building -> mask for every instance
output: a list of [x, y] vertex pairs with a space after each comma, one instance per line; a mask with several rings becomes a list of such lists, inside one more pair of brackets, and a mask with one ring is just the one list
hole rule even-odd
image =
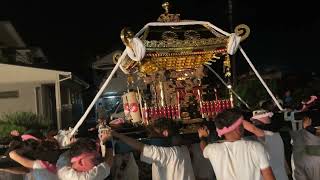
[[43, 116], [47, 119], [52, 121], [56, 125], [58, 129], [68, 127], [79, 120], [83, 112], [82, 91], [90, 86], [75, 76], [73, 76], [71, 72], [59, 71], [6, 64], [0, 64], [0, 70], [1, 74], [0, 79], [0, 114], [21, 111], [32, 112]]
[[[105, 115], [108, 119], [111, 115], [114, 117], [118, 116], [117, 113], [122, 113], [123, 109], [122, 101], [122, 97], [123, 93], [127, 90], [127, 76], [119, 68], [112, 78], [109, 84], [99, 99], [96, 104], [96, 119], [99, 115], [97, 109], [102, 107], [105, 111]], [[91, 65], [94, 70], [94, 81], [96, 86], [100, 89], [106, 80], [109, 76], [115, 65], [113, 58], [116, 55], [121, 55], [121, 51], [115, 50], [106, 55], [102, 57], [97, 57], [97, 60]]]
[[[109, 76], [115, 65], [113, 58], [116, 54], [121, 55], [121, 51], [117, 50], [115, 50], [101, 58], [97, 56], [97, 60], [92, 64], [92, 68], [96, 71], [94, 77], [96, 86], [100, 88]], [[121, 93], [126, 90], [127, 86], [127, 75], [124, 74], [119, 68], [115, 74], [110, 82], [110, 85], [105, 89], [105, 93]]]
[[23, 111], [30, 112], [41, 115], [54, 124], [59, 129], [71, 126], [80, 119], [84, 111], [83, 109], [82, 92], [90, 86], [87, 83], [75, 76], [70, 72], [31, 67], [32, 66], [38, 66], [47, 62], [47, 59], [40, 48], [29, 48], [23, 41], [10, 22], [4, 21], [6, 22], [0, 21], [0, 114], [7, 113]]
[[0, 62], [3, 63], [15, 64], [24, 65], [35, 65], [47, 63], [48, 61], [41, 48], [35, 47], [28, 47], [19, 35], [11, 23], [7, 21], [0, 21]]

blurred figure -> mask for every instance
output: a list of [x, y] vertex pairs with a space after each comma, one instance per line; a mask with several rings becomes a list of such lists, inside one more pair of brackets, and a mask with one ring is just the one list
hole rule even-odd
[[111, 171], [112, 176], [112, 180], [139, 180], [139, 169], [132, 152], [129, 153], [119, 154], [118, 154], [114, 157], [114, 161], [113, 166]]
[[297, 131], [291, 132], [292, 138], [293, 152], [292, 156], [293, 178], [296, 180], [318, 180], [320, 176], [320, 170], [319, 172], [320, 162], [320, 137], [316, 135], [319, 134], [319, 130], [312, 126], [312, 119], [309, 117], [305, 117], [303, 120], [303, 129]]
[[[284, 145], [283, 141], [279, 133], [278, 132], [274, 132], [267, 130], [266, 129], [271, 129], [267, 126], [265, 125], [271, 124], [271, 118], [274, 114], [271, 112], [262, 112], [259, 114], [255, 114], [251, 119], [252, 123], [247, 121], [243, 121], [243, 125], [246, 130], [252, 133], [253, 133], [256, 138], [255, 139], [262, 143], [265, 147], [270, 157], [270, 165], [276, 179], [284, 180], [288, 180], [287, 170], [286, 169], [288, 166], [286, 162], [285, 156]], [[265, 126], [267, 128], [265, 129], [264, 129]]]
[[291, 95], [291, 91], [290, 90], [286, 90], [284, 94], [283, 101], [284, 104], [283, 104], [285, 108], [287, 108], [292, 109], [294, 104], [294, 103], [293, 99]]
[[35, 148], [34, 146], [32, 151], [30, 148], [28, 153], [33, 157], [31, 158], [26, 156], [21, 153], [21, 151], [25, 151], [27, 147], [21, 147], [25, 149], [19, 150], [20, 149], [16, 149], [9, 152], [9, 157], [13, 160], [25, 167], [31, 169], [32, 169], [31, 174], [32, 177], [36, 180], [41, 180], [45, 179], [52, 180], [57, 180], [58, 178], [56, 174], [56, 168], [55, 164], [58, 156], [59, 156], [59, 147], [57, 142], [52, 140], [43, 140], [41, 141], [34, 137], [30, 135], [26, 135], [21, 137], [25, 141], [29, 140], [25, 138], [28, 138], [33, 139], [39, 141]]
[[201, 148], [199, 143], [195, 143], [197, 144], [192, 144], [190, 148], [190, 152], [193, 168], [196, 180], [216, 180], [214, 172], [210, 162], [208, 159], [204, 158]]

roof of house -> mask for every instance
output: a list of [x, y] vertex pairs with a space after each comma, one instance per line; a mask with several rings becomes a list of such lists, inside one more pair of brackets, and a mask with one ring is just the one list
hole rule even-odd
[[50, 83], [54, 83], [58, 80], [69, 77], [75, 82], [87, 88], [90, 86], [87, 83], [75, 76], [70, 72], [53, 70], [38, 68], [22, 66], [13, 65], [0, 63], [0, 70], [1, 74], [0, 79], [0, 84], [22, 83], [27, 82], [31, 82]]

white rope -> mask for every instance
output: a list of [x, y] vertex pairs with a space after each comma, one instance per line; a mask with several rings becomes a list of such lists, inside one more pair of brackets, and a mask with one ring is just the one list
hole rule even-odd
[[236, 35], [235, 33], [232, 33], [229, 38], [227, 46], [227, 50], [228, 54], [233, 55], [236, 53], [240, 44], [241, 37]]
[[138, 38], [137, 39], [136, 37], [131, 40], [129, 46], [131, 47], [126, 47], [126, 52], [127, 50], [128, 55], [132, 60], [136, 61], [140, 61], [142, 60], [144, 56], [146, 51], [145, 46], [144, 46], [142, 41]]
[[210, 71], [214, 73], [217, 78], [229, 89], [230, 89], [231, 92], [236, 96], [238, 100], [244, 104], [248, 109], [251, 109], [249, 105], [236, 93], [233, 89], [228, 87], [228, 85], [219, 75], [219, 74], [214, 71], [209, 65], [205, 64], [204, 66], [206, 66]]
[[107, 86], [111, 80], [113, 76], [117, 70], [121, 62], [125, 57], [128, 54], [126, 53], [128, 52], [124, 51], [121, 56], [118, 60], [117, 64], [115, 66], [107, 79], [104, 83], [102, 87], [100, 88], [99, 92], [98, 92], [93, 100], [87, 109], [84, 114], [77, 123], [70, 134], [71, 137], [78, 129], [84, 121], [92, 108], [95, 104], [98, 99], [102, 94]]
[[226, 36], [230, 36], [231, 34], [225, 31], [224, 31], [216, 26], [212, 24], [209, 22], [207, 22], [209, 27], [210, 27], [222, 34]]
[[137, 33], [136, 33], [135, 37], [139, 37], [142, 33], [144, 33], [147, 28], [148, 28], [148, 24], [147, 24]]
[[240, 45], [239, 48], [242, 54], [250, 66], [251, 68], [254, 72], [260, 81], [271, 97], [277, 106], [280, 110], [281, 111], [283, 111], [283, 108], [282, 107], [271, 91], [264, 81], [261, 77], [257, 70], [256, 70], [254, 66], [250, 60], [249, 58], [244, 51]]

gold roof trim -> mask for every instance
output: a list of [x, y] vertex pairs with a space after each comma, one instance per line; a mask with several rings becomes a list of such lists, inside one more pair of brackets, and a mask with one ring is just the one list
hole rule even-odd
[[[152, 57], [145, 57], [141, 63], [140, 67], [139, 69], [141, 73], [150, 74], [157, 72], [159, 70], [177, 70], [177, 71], [185, 69], [190, 69], [197, 68], [204, 64], [205, 63], [210, 61], [215, 62], [216, 60], [216, 53], [212, 52], [193, 52], [193, 54], [177, 55], [160, 56]], [[222, 51], [218, 53], [226, 53], [225, 49]]]
[[147, 40], [143, 40], [144, 46], [145, 46], [147, 50], [153, 50], [157, 48], [182, 48], [184, 49], [190, 47], [194, 48], [195, 47], [215, 46], [226, 46], [228, 41], [228, 37], [226, 36], [224, 37], [211, 38], [205, 39], [206, 38], [187, 40], [181, 40], [177, 39], [172, 41], [160, 40], [153, 40], [149, 41]]
[[151, 53], [152, 52], [147, 53], [145, 57], [166, 57], [173, 56], [171, 57], [178, 56], [185, 56], [194, 55], [211, 54], [224, 54], [226, 53], [226, 49], [224, 47], [223, 49], [219, 49], [208, 51], [193, 51], [177, 52], [167, 52], [161, 53], [157, 52]]

